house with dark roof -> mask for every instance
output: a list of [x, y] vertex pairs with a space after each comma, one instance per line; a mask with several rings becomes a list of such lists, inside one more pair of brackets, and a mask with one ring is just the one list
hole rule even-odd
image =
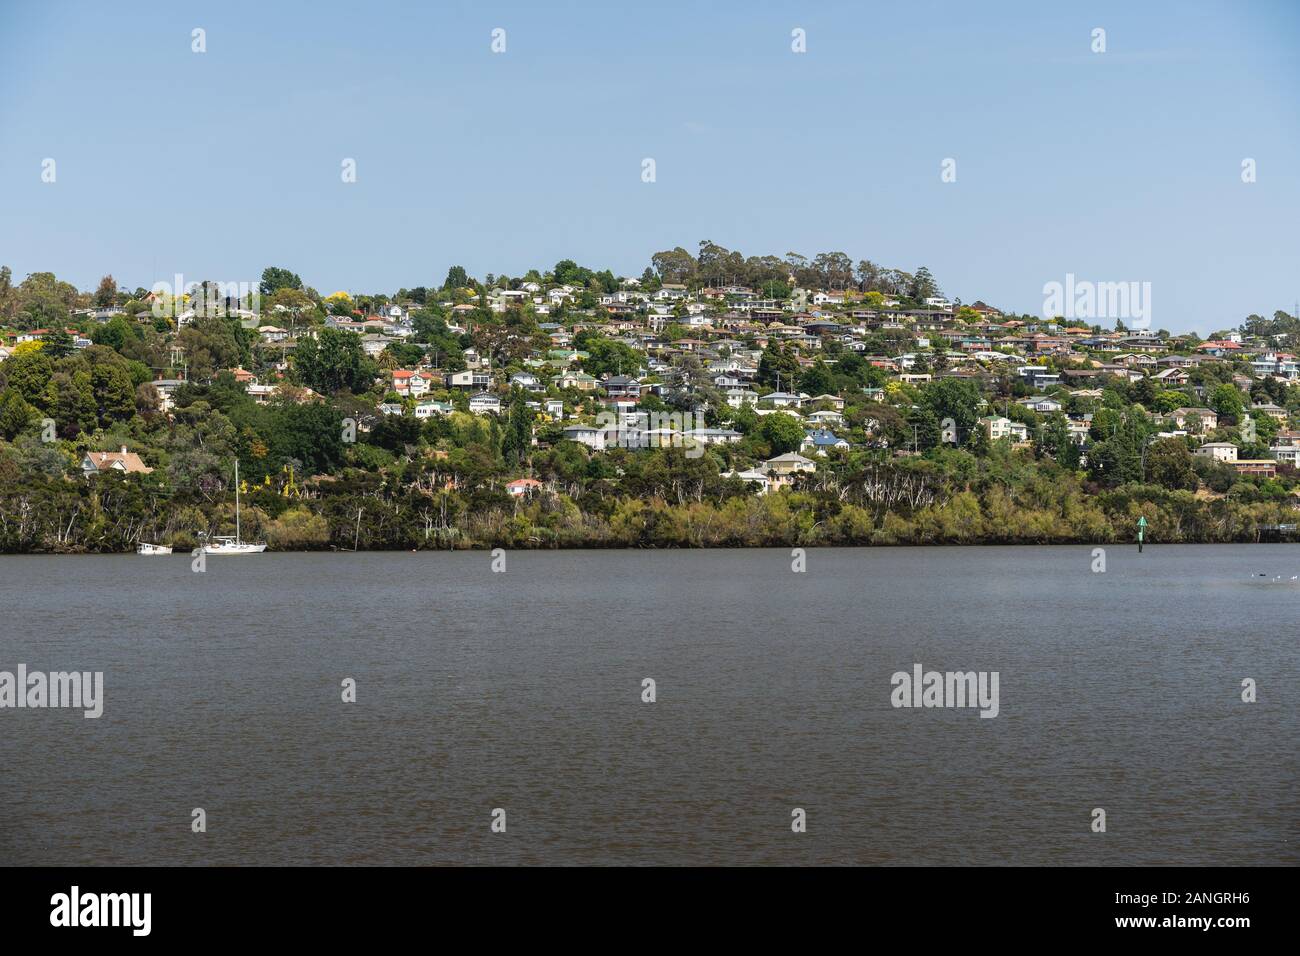
[[820, 456], [825, 456], [830, 449], [847, 449], [851, 446], [848, 441], [837, 436], [831, 431], [823, 429], [809, 432], [805, 437], [800, 447], [801, 451], [811, 451]]
[[601, 384], [610, 399], [629, 399], [635, 401], [639, 400], [641, 396], [641, 384], [637, 379], [623, 375], [617, 375], [606, 378]]

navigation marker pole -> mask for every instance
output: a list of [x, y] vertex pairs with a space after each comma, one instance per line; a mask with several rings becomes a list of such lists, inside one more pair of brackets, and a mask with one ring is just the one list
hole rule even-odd
[[1143, 548], [1143, 544], [1144, 530], [1147, 524], [1147, 522], [1144, 516], [1140, 516], [1138, 524], [1137, 536], [1137, 540], [1139, 552], [1141, 555]]

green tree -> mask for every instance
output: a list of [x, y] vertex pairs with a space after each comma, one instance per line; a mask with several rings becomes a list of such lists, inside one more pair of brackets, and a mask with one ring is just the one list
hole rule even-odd
[[268, 430], [271, 457], [274, 462], [299, 461], [305, 474], [327, 473], [343, 462], [342, 417], [338, 410], [323, 403], [310, 402], [305, 404], [285, 404], [274, 411]]
[[802, 391], [812, 395], [817, 395], [834, 393], [836, 389], [834, 378], [830, 369], [824, 361], [818, 359], [814, 364], [797, 376], [797, 387]]
[[910, 411], [907, 417], [908, 432], [905, 444], [917, 451], [923, 451], [936, 447], [940, 442], [942, 435], [942, 421], [928, 405], [923, 405]]
[[7, 384], [18, 392], [26, 402], [38, 408], [47, 407], [47, 390], [53, 374], [53, 365], [48, 355], [44, 354], [43, 349], [31, 349], [17, 352], [0, 366], [0, 374], [3, 374]]
[[1199, 484], [1193, 465], [1193, 458], [1185, 441], [1180, 438], [1167, 438], [1155, 441], [1148, 447], [1146, 455], [1146, 473], [1148, 481], [1172, 490], [1186, 490], [1195, 491]]
[[794, 388], [800, 367], [796, 356], [777, 340], [771, 340], [761, 355], [756, 379], [759, 384], [774, 388], [780, 383], [780, 387], [787, 389]]
[[516, 462], [526, 457], [532, 441], [532, 412], [527, 408], [524, 392], [520, 389], [515, 389], [510, 404], [510, 410], [502, 443], [503, 456], [507, 462]]
[[18, 310], [17, 324], [27, 329], [64, 327], [68, 321], [70, 308], [76, 304], [80, 295], [77, 289], [69, 283], [58, 280], [54, 274], [49, 272], [32, 273], [17, 287]]
[[43, 345], [42, 349], [52, 360], [56, 361], [69, 355], [75, 350], [75, 345], [71, 336], [63, 326], [59, 325], [46, 334], [43, 338]]
[[1244, 407], [1243, 397], [1239, 389], [1234, 385], [1225, 383], [1217, 386], [1211, 394], [1208, 406], [1222, 418], [1228, 418], [1235, 422], [1239, 420], [1243, 413]]
[[259, 290], [262, 296], [271, 296], [278, 291], [286, 288], [300, 290], [304, 287], [301, 278], [290, 270], [278, 267], [267, 267], [262, 274]]
[[553, 275], [556, 283], [579, 286], [585, 285], [592, 274], [590, 270], [582, 267], [569, 258], [558, 262], [554, 268]]
[[91, 331], [90, 338], [95, 344], [108, 346], [121, 353], [127, 342], [140, 339], [140, 326], [123, 316], [119, 315], [111, 318]]
[[1281, 428], [1281, 424], [1271, 415], [1265, 412], [1252, 412], [1249, 417], [1253, 420], [1257, 439], [1261, 444], [1268, 445], [1272, 443]]
[[55, 377], [56, 398], [53, 413], [57, 423], [59, 436], [66, 439], [75, 439], [79, 433], [92, 433], [98, 424], [98, 407], [92, 387], [90, 373], [82, 368], [69, 374], [61, 373]]
[[697, 259], [681, 246], [674, 249], [655, 253], [651, 258], [651, 265], [661, 283], [685, 284], [695, 277], [698, 267]]
[[1065, 416], [1058, 412], [1051, 416], [1043, 430], [1041, 449], [1064, 467], [1072, 470], [1078, 467], [1080, 460], [1080, 449], [1070, 436]]
[[469, 286], [470, 282], [467, 272], [462, 266], [454, 265], [449, 268], [447, 275], [442, 287], [445, 290], [463, 288]]
[[760, 436], [770, 447], [773, 455], [779, 455], [798, 450], [806, 435], [805, 427], [795, 418], [787, 414], [779, 412], [763, 416], [759, 431]]
[[977, 404], [981, 397], [980, 389], [973, 382], [950, 378], [946, 378], [927, 384], [922, 391], [923, 401], [941, 423], [944, 418], [952, 418], [959, 429], [959, 434], [966, 434], [974, 425], [978, 416]]
[[107, 425], [114, 421], [123, 421], [131, 418], [135, 411], [135, 385], [126, 369], [120, 365], [103, 363], [92, 368], [90, 377], [93, 394], [97, 407], [100, 424]]
[[574, 344], [575, 348], [589, 353], [589, 357], [581, 360], [583, 371], [598, 378], [610, 375], [623, 375], [636, 376], [644, 360], [642, 354], [626, 344], [606, 337], [597, 333], [583, 332], [576, 338]]
[[1090, 477], [1111, 487], [1131, 482], [1141, 482], [1143, 478], [1143, 444], [1145, 440], [1145, 431], [1134, 418], [1116, 423], [1113, 431], [1106, 440], [1096, 442], [1088, 449], [1088, 464]]
[[939, 288], [928, 269], [922, 265], [912, 278], [911, 286], [907, 291], [910, 298], [920, 301], [926, 298], [939, 296]]
[[26, 402], [20, 393], [15, 388], [6, 388], [0, 395], [0, 436], [11, 441], [27, 427], [36, 416], [36, 410]]
[[102, 276], [94, 296], [95, 305], [100, 308], [107, 308], [116, 304], [117, 298], [117, 286], [112, 274]]
[[376, 373], [374, 364], [364, 353], [359, 336], [352, 332], [338, 329], [325, 328], [320, 330], [315, 339], [307, 338], [299, 342], [295, 357], [295, 367], [304, 384], [323, 392], [331, 393], [346, 388], [356, 393], [370, 388]]

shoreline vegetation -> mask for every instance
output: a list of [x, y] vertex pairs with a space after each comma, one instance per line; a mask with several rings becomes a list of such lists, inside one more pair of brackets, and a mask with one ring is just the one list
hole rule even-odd
[[774, 547], [1134, 543], [1140, 518], [1150, 544], [1296, 541], [1300, 496], [1300, 363], [1286, 348], [1300, 330], [1295, 315], [1254, 316], [1211, 337], [1004, 313], [990, 305], [946, 300], [925, 268], [909, 273], [834, 254], [747, 257], [705, 241], [696, 256], [680, 248], [656, 253], [640, 278], [619, 278], [563, 260], [550, 270], [475, 279], [453, 266], [442, 286], [363, 296], [318, 294], [287, 269], [269, 268], [247, 300], [207, 281], [177, 292], [120, 289], [110, 275], [91, 293], [39, 272], [16, 285], [0, 270], [0, 553], [125, 553], [148, 541], [184, 552], [234, 527], [233, 464], [240, 462], [243, 536], [280, 551]]
[[[1023, 451], [1002, 448], [983, 460], [959, 449], [902, 459], [845, 457], [842, 480], [804, 480], [799, 487], [757, 497], [739, 478], [687, 477], [710, 466], [708, 458], [690, 460], [679, 449], [608, 453], [614, 456], [655, 456], [663, 485], [647, 498], [585, 497], [542, 491], [523, 501], [491, 487], [467, 495], [424, 490], [419, 482], [386, 484], [367, 474], [302, 485], [293, 497], [271, 484], [246, 489], [243, 512], [244, 536], [268, 542], [270, 551], [300, 551], [611, 548], [684, 548], [945, 545], [1134, 544], [1138, 519], [1146, 516], [1149, 545], [1295, 541], [1295, 510], [1289, 501], [1250, 502], [1135, 484], [1089, 494], [1079, 476]], [[211, 501], [174, 500], [152, 475], [97, 475], [79, 482], [51, 476], [28, 476], [15, 488], [0, 469], [0, 553], [125, 553], [142, 539], [188, 551], [199, 544], [195, 529], [221, 529], [233, 523], [233, 490], [218, 491]], [[672, 503], [660, 495], [678, 481], [687, 500]]]

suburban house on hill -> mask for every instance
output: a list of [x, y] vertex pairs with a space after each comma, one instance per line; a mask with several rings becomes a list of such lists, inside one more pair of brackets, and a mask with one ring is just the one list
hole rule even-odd
[[985, 429], [989, 441], [996, 441], [1008, 437], [1014, 441], [1026, 441], [1028, 437], [1027, 427], [1022, 423], [1013, 421], [1001, 416], [987, 416], [979, 419], [978, 423]]
[[1205, 432], [1213, 431], [1218, 426], [1218, 415], [1209, 408], [1197, 408], [1181, 407], [1170, 413], [1171, 420], [1180, 428]]
[[1228, 442], [1207, 442], [1195, 450], [1193, 454], [1221, 462], [1235, 462], [1238, 458], [1238, 445]]
[[526, 477], [514, 480], [506, 484], [506, 489], [509, 494], [516, 497], [522, 497], [531, 495], [542, 487], [542, 482], [536, 479]]
[[642, 387], [640, 382], [636, 379], [628, 376], [617, 375], [605, 379], [602, 384], [609, 398], [614, 399], [624, 399], [639, 400], [641, 395]]
[[88, 452], [82, 462], [83, 475], [88, 478], [93, 474], [106, 472], [150, 474], [153, 469], [145, 465], [137, 454], [129, 452], [125, 445], [117, 452]]
[[796, 453], [787, 453], [764, 461], [766, 473], [771, 476], [784, 477], [799, 473], [811, 473], [816, 471], [816, 463]]
[[476, 414], [499, 414], [501, 410], [501, 398], [489, 392], [481, 392], [472, 396], [469, 400], [469, 412]]

